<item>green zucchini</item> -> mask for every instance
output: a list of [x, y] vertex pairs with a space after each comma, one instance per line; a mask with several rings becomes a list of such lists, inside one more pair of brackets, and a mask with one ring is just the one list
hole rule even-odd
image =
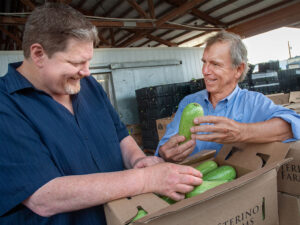
[[235, 169], [231, 166], [227, 165], [223, 165], [213, 170], [205, 175], [204, 175], [202, 179], [206, 181], [219, 180], [232, 180], [236, 178], [236, 173]]
[[168, 204], [172, 204], [176, 203], [176, 201], [166, 196], [161, 196], [159, 197], [168, 203]]
[[147, 212], [145, 210], [141, 209], [139, 209], [137, 214], [136, 215], [132, 220], [131, 222], [133, 222], [147, 215]]
[[218, 166], [216, 162], [211, 160], [207, 160], [209, 161], [206, 161], [202, 163], [195, 167], [195, 168], [201, 172], [203, 176], [213, 170], [217, 168]]
[[197, 186], [190, 192], [186, 194], [186, 198], [189, 198], [197, 195], [202, 193], [206, 191], [229, 181], [225, 180], [216, 180], [214, 181], [203, 181], [201, 185]]
[[189, 103], [184, 109], [182, 113], [180, 122], [179, 126], [179, 130], [178, 134], [181, 135], [185, 137], [185, 141], [179, 144], [185, 143], [191, 139], [191, 135], [190, 128], [196, 125], [194, 123], [194, 118], [199, 117], [204, 115], [203, 109], [201, 105], [197, 103]]

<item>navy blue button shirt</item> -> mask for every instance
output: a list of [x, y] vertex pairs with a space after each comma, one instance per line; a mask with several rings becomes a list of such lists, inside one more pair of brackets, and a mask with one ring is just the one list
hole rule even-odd
[[64, 225], [70, 224], [75, 225], [79, 224], [86, 225], [106, 224], [103, 207], [99, 206], [73, 212], [60, 214], [47, 218], [39, 216], [20, 203], [26, 199], [42, 186], [56, 177], [104, 172], [119, 171], [124, 169], [120, 147], [120, 141], [128, 135], [125, 125], [121, 122], [118, 115], [113, 108], [100, 84], [93, 77], [87, 77], [81, 80], [81, 91], [76, 95], [72, 96], [74, 115], [45, 92], [35, 89], [31, 83], [15, 70], [22, 64], [18, 63], [10, 64], [6, 75], [0, 79], [0, 215], [0, 225], [8, 224], [37, 225], [47, 224]]

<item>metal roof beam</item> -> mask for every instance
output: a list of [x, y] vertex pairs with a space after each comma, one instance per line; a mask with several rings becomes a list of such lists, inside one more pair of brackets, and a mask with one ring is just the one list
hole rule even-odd
[[34, 10], [35, 8], [34, 2], [33, 4], [30, 0], [21, 0], [21, 2], [31, 10]]
[[124, 1], [122, 0], [120, 0], [115, 3], [117, 4], [115, 4], [102, 16], [106, 17], [111, 15], [111, 14], [115, 9], [117, 7]]
[[[191, 14], [213, 25], [220, 27], [225, 27], [226, 25], [220, 21], [208, 15], [208, 14], [201, 11], [199, 9], [193, 8], [190, 13]], [[177, 0], [178, 1], [172, 0], [166, 0], [166, 2], [174, 6], [180, 6], [180, 2]]]
[[177, 47], [178, 45], [178, 44], [171, 42], [168, 41], [152, 35], [151, 34], [147, 34], [146, 37], [147, 38], [154, 41], [159, 42], [161, 44], [163, 44], [169, 47]]
[[20, 39], [15, 35], [4, 28], [5, 27], [0, 26], [0, 31], [2, 32], [9, 37], [15, 41], [17, 45], [21, 50], [22, 47], [22, 43], [21, 39]]
[[[285, 26], [289, 25], [298, 21], [300, 21], [300, 2], [296, 1], [293, 1], [294, 3], [263, 15], [239, 24], [231, 27], [227, 30], [236, 33], [244, 37], [248, 37], [264, 32]], [[266, 12], [266, 9], [262, 9], [261, 12]], [[273, 8], [274, 4], [273, 7], [267, 7], [269, 8]], [[280, 5], [276, 4], [278, 6]]]
[[241, 22], [245, 20], [248, 20], [252, 18], [252, 17], [256, 17], [262, 14], [268, 13], [267, 12], [283, 6], [289, 4], [295, 0], [285, 0], [280, 2], [279, 2], [275, 4], [262, 9], [253, 13], [248, 14], [235, 20], [228, 22], [228, 25], [232, 25], [231, 26]]
[[[159, 20], [154, 23], [155, 25], [155, 27], [159, 27], [163, 25], [166, 22], [180, 16], [190, 10], [194, 7], [199, 4], [205, 0], [192, 0], [185, 3], [178, 8], [172, 10], [160, 18], [159, 19]], [[129, 38], [117, 46], [120, 47], [126, 47], [134, 42], [139, 40], [145, 36], [149, 31], [146, 32], [144, 31], [140, 33], [133, 36], [134, 37]]]
[[140, 6], [135, 0], [127, 0], [127, 1], [131, 6], [131, 7], [137, 11], [142, 18], [150, 18], [147, 14]]
[[154, 19], [155, 17], [155, 9], [154, 5], [153, 0], [148, 0], [148, 10], [151, 18]]

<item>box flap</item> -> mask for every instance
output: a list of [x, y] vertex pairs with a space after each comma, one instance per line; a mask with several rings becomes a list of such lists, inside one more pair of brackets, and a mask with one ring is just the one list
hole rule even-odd
[[252, 171], [274, 162], [278, 161], [285, 158], [288, 152], [290, 145], [289, 143], [273, 142], [274, 143], [258, 144], [230, 144], [224, 145], [218, 154], [216, 160], [220, 165], [224, 164], [228, 164], [234, 166], [244, 168]]
[[119, 200], [112, 201], [106, 204], [106, 207], [108, 207], [112, 214], [117, 215], [119, 220], [120, 224], [128, 224], [134, 218], [138, 211], [138, 207], [143, 209], [149, 214], [151, 214], [162, 209], [163, 208], [165, 208], [170, 205], [167, 202], [163, 201], [157, 196], [151, 193], [146, 193], [148, 194], [143, 194], [139, 195], [129, 198], [117, 199]]
[[[284, 159], [277, 162], [270, 163], [264, 167], [249, 173], [237, 179], [227, 183], [221, 184], [223, 185], [218, 186], [192, 198], [186, 199], [183, 200], [166, 208], [160, 210], [139, 220], [138, 224], [144, 224], [150, 221], [162, 216], [166, 216], [173, 213], [176, 213], [182, 210], [196, 205], [213, 198], [241, 187], [257, 179], [262, 175], [267, 173], [274, 169], [278, 169], [282, 165], [292, 160], [293, 159]], [[275, 177], [278, 172], [273, 171]]]
[[300, 103], [300, 91], [296, 91], [294, 92], [290, 92], [289, 102], [292, 103]]

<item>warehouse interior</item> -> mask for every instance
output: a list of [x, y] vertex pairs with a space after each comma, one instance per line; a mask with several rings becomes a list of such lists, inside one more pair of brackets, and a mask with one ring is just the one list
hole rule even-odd
[[[202, 71], [202, 59], [206, 39], [222, 29], [238, 34], [244, 39], [282, 27], [287, 27], [300, 29], [300, 0], [294, 0], [1, 0], [0, 9], [0, 80], [6, 73], [10, 63], [24, 60], [22, 49], [22, 37], [27, 17], [38, 6], [48, 2], [60, 2], [71, 6], [82, 13], [97, 28], [100, 42], [94, 49], [93, 56], [89, 66], [90, 73], [102, 86], [121, 120], [126, 126], [129, 133], [146, 155], [153, 156], [160, 141], [164, 135], [168, 125], [173, 119], [181, 100], [186, 96], [206, 89]], [[180, 163], [193, 166], [202, 161], [213, 160], [221, 164], [234, 165], [237, 171], [237, 178], [206, 193], [202, 197], [186, 199], [178, 204], [169, 205], [153, 194], [131, 197], [107, 203], [104, 208], [108, 225], [119, 225], [130, 224], [137, 210], [144, 209], [150, 214], [137, 224], [202, 224], [243, 225], [247, 224], [275, 225], [300, 225], [300, 153], [300, 145], [299, 140], [294, 146], [277, 142], [268, 144], [241, 144], [225, 145], [224, 151], [216, 157], [215, 151], [208, 150], [198, 156], [190, 158]], [[244, 80], [239, 83], [239, 88], [262, 93], [271, 99], [276, 104], [293, 110], [300, 115], [300, 55], [286, 60], [284, 69], [279, 61], [262, 62], [256, 65], [249, 64], [249, 70]]]

